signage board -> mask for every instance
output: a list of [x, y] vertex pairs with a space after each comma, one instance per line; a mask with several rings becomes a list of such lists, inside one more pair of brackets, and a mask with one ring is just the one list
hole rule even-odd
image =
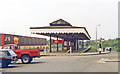
[[19, 38], [18, 37], [14, 37], [14, 44], [18, 44], [19, 42]]
[[63, 43], [63, 40], [53, 40], [53, 43]]

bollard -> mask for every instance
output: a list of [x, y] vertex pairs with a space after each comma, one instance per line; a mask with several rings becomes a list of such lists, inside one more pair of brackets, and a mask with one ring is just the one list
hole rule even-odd
[[70, 55], [72, 53], [71, 46], [70, 48]]
[[45, 51], [44, 49], [46, 55], [46, 45], [45, 47]]

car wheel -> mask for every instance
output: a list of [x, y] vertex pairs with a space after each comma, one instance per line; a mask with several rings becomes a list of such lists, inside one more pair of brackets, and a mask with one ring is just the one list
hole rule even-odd
[[27, 64], [31, 62], [30, 56], [28, 55], [23, 55], [21, 59], [21, 60], [23, 64]]

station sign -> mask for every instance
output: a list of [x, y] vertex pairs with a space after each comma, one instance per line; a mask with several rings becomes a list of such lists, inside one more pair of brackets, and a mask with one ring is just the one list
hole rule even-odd
[[63, 40], [53, 40], [53, 43], [63, 43]]

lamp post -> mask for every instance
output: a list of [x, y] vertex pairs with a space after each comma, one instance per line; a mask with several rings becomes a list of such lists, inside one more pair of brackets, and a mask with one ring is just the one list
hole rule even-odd
[[15, 36], [15, 31], [14, 34]]
[[97, 27], [101, 25], [97, 25], [96, 28], [96, 53], [97, 51]]

